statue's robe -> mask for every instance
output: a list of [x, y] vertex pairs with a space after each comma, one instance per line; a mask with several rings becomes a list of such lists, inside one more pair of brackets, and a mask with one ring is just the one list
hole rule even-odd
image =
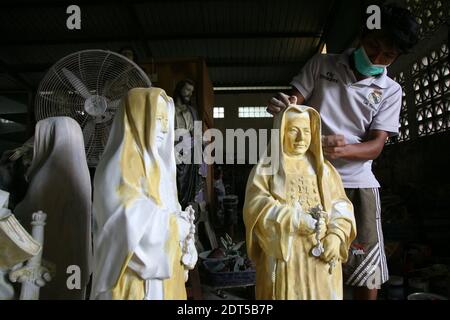
[[[293, 201], [300, 201], [305, 212], [319, 203], [327, 214], [325, 235], [333, 233], [341, 239], [340, 254], [340, 263], [347, 260], [349, 247], [356, 234], [356, 230], [352, 204], [347, 198], [339, 175], [329, 162], [323, 159], [320, 135], [320, 117], [314, 109], [306, 107], [290, 106], [286, 111], [275, 118], [274, 129], [280, 129], [280, 148], [273, 148], [271, 157], [265, 156], [253, 169], [248, 180], [243, 214], [246, 228], [246, 238], [248, 255], [256, 265], [256, 299], [343, 299], [342, 269], [339, 261], [330, 275], [329, 264], [311, 254], [312, 249], [316, 244], [315, 233], [301, 234], [294, 222], [294, 212]], [[309, 150], [312, 175], [304, 176], [286, 172], [286, 156], [283, 151], [284, 114], [295, 108], [309, 113], [311, 123], [312, 141]], [[264, 169], [265, 165], [274, 159], [275, 153], [279, 153], [279, 168], [270, 175]]]
[[[51, 117], [39, 121], [36, 126], [34, 142], [33, 159], [27, 174], [29, 185], [25, 198], [14, 208], [14, 213], [21, 223], [31, 233], [32, 214], [40, 210], [47, 214], [44, 236], [43, 254], [42, 258], [49, 268], [53, 279], [40, 289], [40, 298], [46, 300], [60, 299], [71, 300], [81, 300], [86, 298], [88, 284], [91, 274], [92, 245], [91, 238], [91, 181], [86, 159], [84, 141], [82, 131], [78, 123], [70, 117]], [[71, 289], [67, 285], [72, 266], [80, 267], [78, 274], [80, 287]]]
[[[174, 108], [172, 99], [167, 96], [163, 90], [156, 88], [137, 88], [129, 91], [116, 116], [104, 154], [97, 168], [94, 180], [95, 258], [92, 299], [186, 299], [185, 278], [188, 272], [182, 262], [182, 246], [184, 241], [179, 234], [178, 213], [182, 210], [177, 199], [176, 176], [176, 168], [173, 142], [174, 128]], [[166, 110], [168, 122], [167, 140], [162, 149], [156, 146], [156, 130], [157, 110]]]

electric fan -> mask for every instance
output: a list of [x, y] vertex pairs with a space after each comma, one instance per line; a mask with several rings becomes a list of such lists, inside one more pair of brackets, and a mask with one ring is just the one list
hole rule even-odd
[[90, 167], [95, 167], [98, 163], [107, 141], [114, 116], [122, 98], [131, 88], [140, 87], [150, 87], [151, 83], [144, 71], [132, 61], [121, 55], [110, 51], [100, 50], [84, 50], [69, 55], [63, 58], [51, 67], [39, 85], [35, 101], [35, 115], [37, 120], [57, 116], [66, 116], [71, 117], [79, 123], [83, 132], [87, 162]]

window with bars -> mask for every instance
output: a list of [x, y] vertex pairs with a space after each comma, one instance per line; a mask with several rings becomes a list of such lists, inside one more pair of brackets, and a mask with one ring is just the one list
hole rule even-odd
[[[412, 138], [425, 136], [444, 131], [450, 130], [450, 109], [449, 102], [450, 98], [449, 54], [448, 44], [444, 43], [438, 48], [413, 63], [407, 69], [393, 77], [402, 87], [403, 91], [402, 104], [400, 115], [400, 122], [399, 135], [388, 139], [387, 144], [406, 141]], [[420, 39], [430, 37], [443, 25], [449, 23], [450, 11], [450, 1], [445, 0], [433, 1], [405, 0], [404, 2], [409, 10], [413, 13], [420, 25]], [[405, 76], [409, 78], [405, 82]]]
[[420, 25], [420, 38], [423, 38], [431, 34], [435, 31], [442, 25], [448, 22], [448, 18], [450, 15], [450, 5], [448, 0], [431, 1], [411, 0], [406, 0], [406, 5], [408, 9], [414, 14], [417, 20]]
[[[422, 137], [445, 131], [450, 130], [450, 82], [449, 49], [448, 44], [445, 43], [425, 56], [412, 63], [409, 69], [393, 77], [402, 87], [403, 91], [402, 106], [400, 114], [400, 123], [399, 136], [388, 139], [387, 144], [406, 141], [410, 139], [412, 134], [415, 137]], [[411, 88], [406, 88], [405, 73], [410, 75], [411, 79]], [[405, 92], [409, 95], [413, 95], [410, 99], [406, 99]], [[415, 122], [411, 127], [410, 120]], [[408, 100], [411, 105], [408, 105]]]
[[413, 64], [412, 70], [414, 97], [414, 103], [416, 107], [416, 116], [418, 132], [418, 136], [425, 136], [450, 129], [450, 107], [449, 103], [450, 93], [450, 75], [448, 57], [449, 59], [449, 50], [448, 45], [444, 43], [439, 49], [433, 51], [429, 54]]
[[267, 106], [246, 106], [242, 107], [238, 107], [238, 117], [241, 118], [263, 118], [272, 117], [272, 115], [266, 111]]
[[224, 118], [224, 107], [213, 107], [213, 118]]

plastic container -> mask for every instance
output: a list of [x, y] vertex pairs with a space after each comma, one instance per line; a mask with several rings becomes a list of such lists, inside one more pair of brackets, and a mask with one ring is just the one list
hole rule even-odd
[[423, 292], [428, 292], [429, 290], [429, 281], [425, 279], [417, 277], [413, 278], [410, 278], [408, 282], [409, 291], [410, 293]]
[[256, 276], [256, 271], [252, 269], [236, 272], [217, 272], [211, 271], [211, 267], [208, 265], [212, 262], [204, 261], [203, 264], [206, 272], [201, 273], [202, 280], [206, 283], [214, 287], [224, 287], [222, 288], [231, 287], [249, 286], [255, 284]]
[[448, 298], [444, 297], [443, 296], [431, 293], [419, 292], [420, 293], [415, 293], [408, 295], [408, 300], [448, 300]]

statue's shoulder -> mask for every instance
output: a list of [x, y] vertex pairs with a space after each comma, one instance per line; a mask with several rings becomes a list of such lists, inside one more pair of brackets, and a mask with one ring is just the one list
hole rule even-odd
[[337, 194], [341, 195], [345, 194], [343, 185], [341, 177], [338, 171], [337, 170], [329, 161], [326, 160], [324, 161], [323, 178], [328, 180], [328, 181], [327, 185], [332, 186], [332, 188]]
[[324, 160], [324, 165], [323, 174], [330, 177], [339, 177], [340, 180], [340, 175], [336, 168], [327, 160]]

